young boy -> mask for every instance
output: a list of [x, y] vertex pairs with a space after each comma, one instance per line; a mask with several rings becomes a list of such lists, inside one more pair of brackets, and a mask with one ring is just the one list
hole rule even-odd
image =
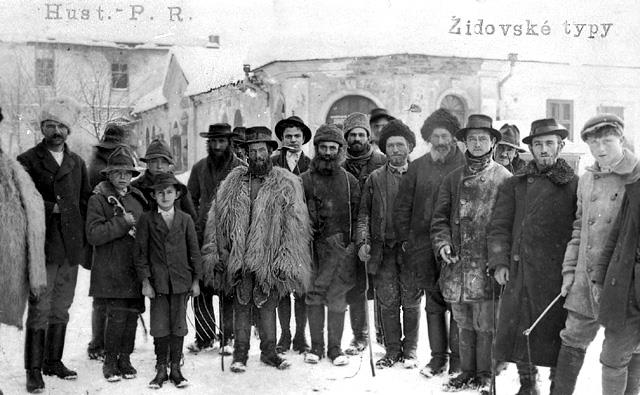
[[[194, 223], [191, 217], [183, 212], [174, 208], [174, 202], [182, 194], [186, 192], [186, 188], [171, 173], [161, 173], [156, 176], [152, 189], [157, 209], [143, 213], [137, 225], [137, 250], [136, 269], [142, 285], [142, 294], [151, 299], [151, 334], [154, 338], [155, 351], [157, 360], [155, 377], [149, 384], [149, 388], [160, 389], [165, 381], [170, 380], [180, 389], [188, 385], [180, 370], [184, 337], [187, 333], [186, 312], [187, 300], [189, 296], [197, 297], [200, 293], [199, 282], [201, 275], [201, 260]], [[169, 351], [171, 373], [167, 376], [167, 355]]]

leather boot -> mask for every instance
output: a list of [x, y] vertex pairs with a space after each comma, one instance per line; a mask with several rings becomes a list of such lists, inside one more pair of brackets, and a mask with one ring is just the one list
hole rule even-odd
[[170, 360], [170, 369], [169, 379], [176, 387], [181, 388], [188, 386], [188, 381], [183, 376], [181, 372], [180, 366], [181, 366], [183, 343], [184, 337], [180, 336], [171, 335], [169, 340]]
[[290, 329], [291, 307], [291, 299], [290, 295], [286, 295], [280, 299], [277, 308], [278, 319], [280, 324], [281, 332], [279, 340], [276, 346], [277, 353], [281, 353], [285, 352], [290, 349], [292, 337]]
[[628, 366], [627, 383], [626, 389], [624, 395], [638, 395], [640, 391], [640, 354], [634, 353], [630, 362]]
[[308, 305], [307, 309], [310, 333], [311, 337], [311, 348], [308, 354], [312, 354], [316, 356], [320, 359], [324, 357], [325, 353], [324, 327], [325, 325], [325, 307], [322, 305]]
[[366, 316], [365, 309], [368, 308], [366, 299], [355, 302], [349, 305], [349, 316], [353, 334], [353, 338], [349, 346], [345, 352], [349, 355], [357, 355], [366, 348], [368, 341], [368, 329], [366, 321]]
[[345, 312], [335, 312], [329, 311], [327, 320], [328, 338], [328, 349], [327, 354], [334, 364], [335, 365], [345, 365], [348, 361], [345, 357], [341, 347], [342, 338], [344, 329]]
[[115, 382], [120, 381], [122, 376], [118, 366], [118, 354], [112, 352], [106, 351], [105, 354], [105, 358], [102, 369], [104, 378], [109, 382]]
[[234, 310], [234, 315], [233, 320], [235, 341], [233, 355], [233, 363], [237, 362], [239, 365], [246, 366], [250, 344], [251, 329], [252, 311], [255, 309], [252, 309], [250, 304], [246, 305], [242, 305], [237, 303], [233, 306]]
[[24, 356], [26, 375], [26, 390], [30, 393], [40, 393], [44, 391], [45, 387], [41, 372], [44, 353], [45, 337], [45, 330], [41, 329], [33, 329], [27, 328], [26, 331]]
[[403, 308], [403, 321], [402, 330], [404, 337], [402, 343], [403, 357], [405, 361], [409, 359], [417, 359], [417, 347], [419, 331], [419, 324], [421, 312], [419, 306], [414, 308]]
[[476, 384], [478, 391], [482, 394], [489, 394], [491, 389], [492, 365], [491, 351], [493, 338], [492, 332], [484, 331], [478, 331], [476, 334]]
[[42, 372], [46, 375], [52, 376], [53, 375], [66, 380], [73, 380], [77, 378], [77, 373], [67, 368], [61, 361], [64, 351], [66, 331], [67, 324], [50, 324], [47, 331], [45, 360], [44, 360]]
[[293, 341], [293, 350], [302, 353], [306, 352], [310, 348], [306, 338], [307, 312], [307, 307], [304, 295], [295, 295], [295, 301], [294, 306], [296, 326], [296, 330], [295, 335]]
[[88, 346], [87, 351], [89, 359], [94, 360], [99, 360], [104, 359], [104, 337], [106, 318], [106, 309], [103, 303], [96, 303], [96, 299], [94, 298], [92, 306], [92, 339]]
[[135, 346], [135, 340], [137, 325], [138, 313], [130, 311], [126, 313], [126, 320], [124, 324], [123, 331], [121, 338], [121, 343], [119, 351], [118, 363], [118, 367], [122, 375], [126, 379], [131, 379], [136, 377], [137, 371], [132, 365], [130, 361], [130, 355], [133, 351]]
[[260, 347], [262, 355], [269, 356], [276, 354], [276, 313], [275, 308], [263, 307], [259, 309], [259, 323], [258, 327], [260, 335]]
[[476, 332], [472, 329], [467, 329], [459, 328], [459, 351], [460, 357], [461, 373], [448, 380], [448, 382], [444, 384], [444, 389], [446, 392], [457, 391], [473, 386], [476, 378]]
[[426, 377], [431, 377], [444, 373], [446, 366], [448, 357], [447, 352], [447, 346], [446, 315], [443, 313], [427, 313], [427, 322], [428, 338], [431, 351], [431, 361], [419, 372]]
[[611, 395], [621, 395], [625, 393], [627, 385], [628, 373], [627, 369], [617, 368], [613, 368], [602, 364], [602, 394]]
[[376, 367], [381, 368], [391, 367], [397, 362], [401, 360], [402, 354], [402, 347], [401, 340], [402, 330], [400, 320], [400, 314], [399, 307], [386, 309], [386, 308], [381, 309], [381, 317], [383, 327], [386, 353], [384, 357], [376, 362]]
[[[539, 388], [537, 383], [538, 377], [538, 371], [536, 366], [525, 363], [516, 363], [517, 368], [520, 381], [520, 389], [516, 395], [539, 395], [540, 393]], [[552, 382], [557, 382], [557, 374]]]
[[579, 373], [583, 364], [585, 356], [585, 350], [569, 346], [563, 343], [560, 349], [556, 365], [556, 374], [553, 383], [553, 387], [550, 393], [552, 395], [569, 395], [573, 394]]
[[154, 337], [154, 349], [156, 357], [156, 375], [154, 379], [148, 384], [148, 387], [154, 389], [158, 389], [163, 386], [164, 382], [168, 381], [167, 368], [167, 363], [169, 351], [170, 336], [165, 336], [163, 337]]
[[455, 374], [461, 371], [460, 365], [459, 344], [459, 328], [452, 314], [450, 314], [450, 320], [448, 342], [450, 352], [449, 357], [449, 367], [448, 374]]

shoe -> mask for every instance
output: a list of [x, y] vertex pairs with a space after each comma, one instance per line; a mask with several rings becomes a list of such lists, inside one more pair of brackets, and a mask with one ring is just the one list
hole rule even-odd
[[105, 356], [105, 360], [103, 364], [103, 375], [105, 379], [109, 382], [116, 382], [121, 380], [121, 373], [118, 367], [118, 355], [111, 353], [107, 353]]
[[391, 367], [396, 363], [401, 361], [401, 354], [390, 355], [388, 354], [382, 358], [377, 361], [375, 365], [378, 369], [382, 369]]
[[414, 369], [418, 367], [418, 360], [415, 358], [404, 358], [403, 361], [403, 367], [406, 369]]
[[158, 389], [162, 387], [165, 382], [168, 381], [167, 369], [167, 365], [163, 363], [164, 364], [158, 364], [156, 367], [156, 375], [154, 379], [148, 384], [148, 388], [154, 389]]
[[233, 361], [230, 367], [231, 372], [238, 373], [242, 373], [246, 371], [246, 363], [241, 361]]
[[291, 334], [290, 332], [286, 333], [284, 331], [281, 335], [279, 340], [276, 346], [276, 352], [280, 354], [280, 353], [284, 353], [290, 349], [292, 341], [291, 340]]
[[297, 332], [296, 335], [293, 340], [292, 345], [292, 350], [299, 353], [300, 354], [307, 352], [310, 348], [309, 344], [304, 334], [300, 335], [299, 336]]
[[62, 379], [69, 380], [73, 380], [77, 379], [77, 373], [74, 371], [67, 368], [61, 361], [64, 349], [66, 332], [66, 324], [51, 324], [48, 328], [46, 336], [47, 336], [47, 348], [42, 368], [42, 373], [49, 376], [56, 376]]
[[44, 392], [45, 386], [42, 376], [41, 371], [39, 368], [26, 369], [26, 388], [29, 393], [40, 393]]
[[202, 351], [205, 351], [210, 350], [214, 348], [213, 344], [215, 344], [213, 340], [206, 341], [202, 341], [196, 340], [196, 341], [188, 345], [187, 348], [190, 353], [192, 353], [196, 354]]
[[224, 346], [220, 345], [219, 352], [219, 354], [225, 356], [229, 356], [233, 354], [234, 350], [233, 341], [229, 339], [230, 340], [226, 340], [226, 344]]
[[291, 362], [277, 354], [267, 356], [261, 353], [260, 359], [262, 362], [270, 366], [276, 367], [279, 370], [283, 370], [287, 369], [291, 366]]
[[136, 378], [137, 374], [137, 370], [132, 366], [130, 359], [130, 354], [126, 354], [120, 353], [118, 360], [118, 368], [121, 374], [124, 379], [131, 379]]
[[447, 362], [445, 358], [441, 357], [432, 357], [429, 363], [428, 363], [420, 370], [420, 374], [428, 378], [432, 378], [433, 377], [441, 374], [445, 372]]
[[455, 392], [460, 391], [466, 389], [471, 389], [475, 388], [475, 380], [476, 378], [474, 372], [463, 372], [458, 375], [449, 379], [443, 386], [443, 392]]
[[169, 376], [169, 380], [178, 388], [184, 388], [189, 384], [187, 379], [183, 377], [180, 367], [180, 363], [176, 363], [172, 362], [170, 366], [171, 370]]
[[359, 339], [353, 338], [349, 346], [345, 349], [345, 354], [353, 356], [358, 355], [367, 348], [367, 340], [365, 339]]
[[104, 355], [105, 353], [104, 348], [99, 346], [95, 346], [91, 343], [89, 343], [87, 350], [88, 357], [91, 361], [92, 360], [104, 361]]
[[318, 355], [312, 352], [306, 352], [304, 356], [304, 362], [310, 364], [316, 364], [320, 361], [321, 357]]
[[349, 361], [349, 359], [346, 355], [342, 354], [333, 358], [332, 363], [335, 366], [344, 366], [348, 365]]
[[491, 375], [489, 374], [484, 374], [480, 373], [482, 374], [478, 374], [474, 380], [474, 385], [478, 391], [481, 395], [490, 395], [491, 391]]
[[42, 373], [48, 376], [56, 376], [62, 379], [67, 380], [73, 380], [77, 379], [77, 373], [74, 371], [67, 368], [61, 361], [47, 362], [45, 361], [43, 365]]

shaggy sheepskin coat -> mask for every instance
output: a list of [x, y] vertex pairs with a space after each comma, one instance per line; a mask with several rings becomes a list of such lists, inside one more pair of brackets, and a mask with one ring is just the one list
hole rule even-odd
[[0, 150], [0, 223], [4, 227], [0, 235], [0, 282], [0, 286], [3, 291], [0, 300], [0, 323], [22, 328], [25, 308], [30, 290], [36, 294], [46, 288], [46, 272], [44, 248], [45, 238], [45, 214], [44, 203], [30, 176], [17, 162], [10, 158]]
[[[310, 253], [311, 227], [300, 179], [288, 170], [274, 166], [266, 176], [252, 204], [250, 194], [250, 177], [247, 166], [238, 166], [232, 170], [220, 186], [209, 211], [204, 236], [202, 251], [205, 285], [228, 292], [235, 290], [241, 304], [246, 304], [253, 300], [259, 307], [267, 300], [269, 293], [275, 290], [280, 297], [295, 291], [300, 294], [306, 292], [310, 279], [311, 257]], [[251, 286], [253, 278], [256, 284]]]

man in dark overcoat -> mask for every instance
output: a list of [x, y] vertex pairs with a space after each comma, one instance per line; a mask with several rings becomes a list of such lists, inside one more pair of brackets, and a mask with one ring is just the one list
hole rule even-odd
[[489, 260], [496, 279], [504, 288], [501, 298], [498, 324], [493, 358], [499, 361], [516, 362], [521, 384], [521, 393], [534, 393], [537, 389], [537, 372], [536, 365], [550, 367], [552, 377], [561, 343], [559, 334], [564, 325], [566, 314], [561, 302], [556, 302], [527, 338], [523, 334], [558, 294], [562, 283], [562, 266], [565, 249], [570, 238], [577, 205], [576, 193], [578, 178], [571, 167], [559, 155], [569, 132], [554, 119], [543, 119], [532, 122], [530, 135], [523, 139], [534, 158], [523, 170], [507, 180], [500, 190], [488, 234]]
[[439, 277], [440, 265], [435, 256], [430, 240], [430, 225], [439, 187], [444, 177], [453, 170], [465, 164], [464, 154], [459, 150], [454, 135], [461, 128], [457, 118], [446, 109], [438, 109], [426, 119], [421, 129], [422, 138], [431, 145], [430, 152], [410, 163], [407, 172], [402, 179], [394, 211], [395, 225], [398, 239], [401, 243], [404, 254], [404, 264], [415, 269], [415, 283], [425, 291], [426, 299], [425, 306], [431, 359], [421, 371], [424, 376], [429, 377], [443, 373], [449, 360], [449, 374], [459, 371], [458, 338], [458, 328], [451, 314], [449, 330], [447, 335], [447, 313], [451, 308], [444, 300], [437, 282]]
[[38, 299], [32, 298], [29, 303], [25, 344], [25, 367], [27, 371], [27, 389], [36, 392], [45, 389], [41, 373], [65, 379], [77, 379], [77, 373], [67, 368], [62, 362], [67, 324], [69, 320], [69, 309], [73, 301], [79, 264], [85, 264], [87, 248], [84, 229], [88, 198], [91, 194], [85, 162], [66, 145], [66, 140], [80, 112], [80, 105], [69, 97], [58, 97], [43, 105], [40, 117], [40, 128], [45, 138], [33, 148], [18, 156], [18, 160], [33, 180], [44, 201], [46, 218], [46, 232], [45, 251], [47, 271], [47, 289]]
[[[281, 143], [281, 147], [271, 157], [273, 165], [287, 169], [296, 175], [300, 175], [308, 169], [311, 159], [302, 151], [302, 147], [311, 140], [311, 130], [298, 116], [292, 116], [278, 122], [275, 127], [275, 134]], [[307, 317], [306, 296], [294, 294], [296, 330], [292, 341], [290, 325], [291, 313], [291, 296], [287, 295], [280, 300], [277, 310], [281, 331], [280, 338], [276, 347], [278, 352], [285, 352], [292, 346], [294, 351], [301, 353], [308, 351], [309, 347], [305, 336]]]
[[[193, 167], [187, 183], [188, 190], [191, 195], [198, 217], [195, 225], [199, 243], [202, 244], [204, 229], [211, 204], [219, 185], [234, 168], [245, 163], [233, 153], [231, 125], [224, 123], [217, 123], [209, 126], [208, 132], [200, 132], [200, 136], [207, 139], [207, 156], [196, 163]], [[216, 335], [213, 302], [214, 290], [201, 283], [201, 295], [193, 299], [196, 333], [196, 341], [188, 346], [189, 351], [196, 353], [203, 349], [211, 347]], [[229, 354], [231, 350], [228, 344], [233, 334], [233, 298], [223, 296], [223, 314], [224, 328], [219, 328], [224, 334], [225, 344], [220, 345], [220, 353]]]

